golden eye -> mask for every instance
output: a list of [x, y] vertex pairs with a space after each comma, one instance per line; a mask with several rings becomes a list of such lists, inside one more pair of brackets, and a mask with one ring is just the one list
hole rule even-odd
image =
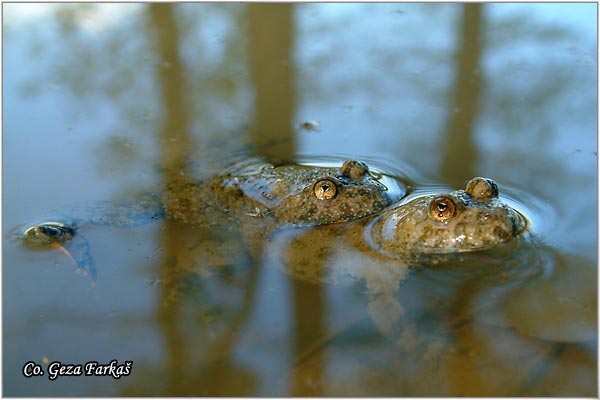
[[329, 200], [334, 198], [337, 194], [338, 190], [335, 182], [329, 179], [324, 179], [317, 182], [314, 186], [314, 193], [318, 200]]
[[453, 199], [447, 196], [439, 196], [434, 198], [430, 204], [429, 211], [431, 217], [438, 221], [443, 222], [447, 221], [456, 215], [457, 208], [456, 204]]

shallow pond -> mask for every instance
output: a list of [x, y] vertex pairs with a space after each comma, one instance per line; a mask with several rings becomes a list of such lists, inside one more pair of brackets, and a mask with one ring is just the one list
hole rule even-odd
[[[597, 392], [597, 79], [596, 4], [212, 4], [3, 4], [3, 396], [594, 396]], [[135, 204], [145, 192], [160, 193], [182, 174], [202, 181], [219, 174], [235, 161], [251, 155], [318, 165], [338, 165], [347, 158], [364, 160], [399, 197], [411, 198], [463, 188], [473, 176], [488, 176], [498, 183], [502, 200], [526, 216], [529, 228], [515, 240], [489, 250], [402, 261], [402, 268], [351, 244], [347, 229], [305, 227], [272, 231], [257, 252], [246, 252], [236, 236], [207, 231], [205, 226], [164, 218], [133, 226], [83, 224], [78, 228], [89, 244], [96, 271], [79, 270], [61, 248], [38, 250], [24, 246], [15, 236], [26, 226], [53, 218], [67, 219], [99, 202]], [[113, 359], [124, 376], [67, 375], [48, 380], [53, 364], [109, 365]], [[45, 375], [25, 377], [37, 364]]]

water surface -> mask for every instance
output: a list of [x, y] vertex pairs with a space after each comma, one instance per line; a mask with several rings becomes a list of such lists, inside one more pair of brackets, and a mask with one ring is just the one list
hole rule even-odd
[[[597, 392], [597, 12], [595, 4], [212, 4], [3, 4], [3, 379], [5, 396], [222, 396], [379, 396], [594, 396]], [[495, 178], [505, 199], [530, 219], [530, 231], [516, 242], [493, 251], [451, 257], [433, 265], [414, 265], [399, 276], [374, 268], [384, 284], [398, 283], [389, 303], [377, 303], [378, 293], [365, 278], [332, 284], [293, 279], [276, 261], [277, 246], [258, 260], [234, 259], [225, 271], [203, 273], [204, 260], [189, 249], [199, 240], [198, 231], [166, 219], [131, 228], [82, 226], [98, 268], [95, 282], [79, 272], [61, 250], [32, 251], [14, 240], [15, 229], [99, 200], [135, 200], [142, 191], [159, 192], [188, 161], [200, 179], [218, 174], [232, 159], [251, 154], [302, 161], [327, 156], [364, 159], [391, 177], [409, 178], [416, 194], [460, 188], [474, 175]], [[106, 363], [133, 361], [129, 377], [23, 377], [24, 363]], [[357, 268], [370, 256], [359, 254]], [[286, 237], [273, 237], [274, 247]]]

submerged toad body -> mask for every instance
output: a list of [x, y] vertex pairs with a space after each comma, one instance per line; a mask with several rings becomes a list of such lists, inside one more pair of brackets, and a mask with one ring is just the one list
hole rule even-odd
[[[259, 160], [248, 160], [237, 165], [213, 179], [203, 183], [177, 179], [168, 186], [160, 201], [148, 201], [148, 206], [138, 205], [134, 213], [130, 205], [121, 214], [118, 207], [108, 207], [80, 217], [81, 224], [86, 222], [130, 226], [136, 215], [154, 218], [164, 211], [168, 218], [181, 224], [173, 231], [182, 245], [176, 261], [181, 267], [173, 270], [186, 270], [200, 276], [210, 276], [223, 267], [247, 264], [248, 259], [276, 266], [296, 278], [315, 283], [362, 282], [374, 296], [368, 304], [374, 322], [382, 332], [389, 332], [397, 319], [403, 314], [403, 309], [394, 297], [411, 264], [419, 263], [425, 257], [438, 254], [460, 253], [493, 248], [516, 237], [525, 229], [526, 223], [523, 217], [499, 198], [497, 186], [492, 180], [478, 177], [471, 180], [463, 190], [403, 199], [407, 188], [400, 183], [396, 199], [370, 172], [365, 163], [349, 160], [337, 168], [296, 165], [275, 165]], [[60, 222], [50, 222], [29, 227], [22, 237], [26, 243], [46, 246], [59, 245], [68, 250], [79, 267], [94, 277], [93, 262], [87, 243], [76, 228]], [[173, 285], [173, 291], [177, 292], [179, 286]]]
[[373, 297], [369, 304], [370, 313], [377, 327], [384, 333], [388, 333], [404, 311], [394, 297], [407, 273], [409, 265], [435, 263], [441, 259], [437, 256], [490, 249], [517, 237], [526, 228], [526, 221], [518, 212], [500, 200], [496, 184], [490, 179], [477, 177], [468, 182], [465, 190], [458, 190], [448, 193], [427, 195], [400, 201], [372, 217], [345, 223], [279, 232], [265, 253], [270, 255], [270, 262], [285, 269], [289, 274], [303, 280], [318, 283], [363, 282]]
[[347, 160], [338, 168], [290, 164], [276, 165], [260, 160], [252, 159], [236, 165], [206, 184], [199, 184], [182, 181], [177, 181], [171, 184], [163, 197], [163, 202], [168, 216], [181, 221], [191, 223], [205, 223], [212, 211], [239, 217], [263, 218], [279, 227], [300, 226], [311, 226], [335, 223], [361, 218], [375, 213], [381, 210], [393, 201], [386, 187], [371, 174], [367, 165], [359, 161]]
[[[401, 200], [407, 189], [401, 183], [395, 199], [363, 162], [347, 160], [339, 168], [289, 164], [277, 165], [258, 159], [251, 159], [236, 165], [217, 177], [203, 183], [180, 179], [171, 182], [160, 201], [155, 197], [144, 206], [137, 203], [134, 214], [131, 206], [107, 206], [90, 210], [87, 215], [74, 215], [78, 226], [86, 223], [110, 225], [130, 226], [140, 222], [135, 218], [154, 219], [164, 211], [168, 218], [207, 229], [203, 234], [193, 233], [195, 242], [188, 244], [187, 248], [199, 248], [194, 254], [217, 254], [216, 258], [229, 262], [227, 255], [232, 247], [227, 241], [239, 244], [240, 238], [255, 258], [266, 252], [277, 253], [267, 241], [275, 242], [273, 234], [279, 231], [290, 232], [279, 236], [289, 241], [279, 247], [304, 248], [301, 252], [281, 250], [288, 255], [282, 260], [283, 268], [295, 276], [315, 281], [335, 274], [335, 268], [323, 269], [329, 254], [336, 253], [347, 269], [354, 269], [355, 260], [367, 257], [381, 265], [390, 260], [399, 260], [405, 264], [424, 254], [451, 253], [487, 249], [514, 238], [523, 230], [525, 223], [521, 215], [499, 199], [497, 185], [488, 178], [473, 178], [464, 190], [419, 197], [409, 201]], [[77, 264], [93, 264], [89, 250], [76, 227], [59, 222], [49, 222], [29, 227], [22, 236], [26, 243], [40, 246], [61, 245], [76, 255]], [[349, 254], [362, 253], [353, 259]], [[212, 258], [200, 256], [201, 261]]]
[[395, 265], [404, 265], [430, 255], [468, 252], [489, 249], [511, 240], [521, 233], [526, 227], [526, 221], [519, 212], [502, 202], [498, 195], [497, 185], [490, 179], [477, 177], [468, 182], [465, 190], [458, 190], [448, 193], [421, 196], [410, 200], [402, 200], [370, 218], [365, 218], [347, 223], [293, 231], [278, 236], [281, 242], [276, 245], [284, 249], [282, 263], [293, 269], [291, 273], [313, 281], [321, 279], [332, 271], [322, 271], [322, 263], [316, 259], [327, 259], [339, 267], [359, 270], [365, 268], [352, 266], [357, 255], [349, 255], [357, 252], [362, 254], [360, 263], [364, 263], [365, 257], [378, 260], [376, 264], [388, 260]]
[[[262, 159], [250, 159], [235, 165], [220, 175], [206, 182], [193, 181], [179, 176], [170, 182], [162, 196], [144, 196], [143, 201], [132, 203], [100, 202], [91, 207], [75, 210], [67, 219], [69, 223], [57, 219], [28, 227], [21, 236], [27, 245], [38, 247], [59, 247], [67, 251], [80, 268], [94, 276], [93, 263], [87, 243], [78, 229], [87, 224], [125, 227], [139, 225], [158, 218], [164, 214], [169, 218], [191, 226], [209, 227], [213, 236], [227, 240], [219, 231], [237, 229], [252, 241], [253, 246], [259, 245], [258, 237], [265, 237], [270, 232], [279, 228], [323, 225], [353, 220], [374, 214], [393, 202], [394, 196], [399, 197], [405, 195], [405, 188], [400, 184], [394, 195], [371, 173], [367, 165], [359, 161], [347, 160], [339, 167], [326, 167], [290, 164], [275, 165]], [[214, 247], [214, 240], [208, 242]]]

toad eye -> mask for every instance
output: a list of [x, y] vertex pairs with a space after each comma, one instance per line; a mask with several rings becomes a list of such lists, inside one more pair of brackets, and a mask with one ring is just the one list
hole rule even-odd
[[444, 222], [452, 218], [456, 215], [457, 207], [455, 201], [451, 198], [447, 196], [439, 196], [434, 198], [430, 204], [429, 211], [431, 217], [437, 221]]
[[328, 200], [332, 199], [337, 195], [338, 191], [337, 187], [334, 181], [328, 179], [324, 179], [317, 182], [314, 186], [314, 193], [318, 200]]

